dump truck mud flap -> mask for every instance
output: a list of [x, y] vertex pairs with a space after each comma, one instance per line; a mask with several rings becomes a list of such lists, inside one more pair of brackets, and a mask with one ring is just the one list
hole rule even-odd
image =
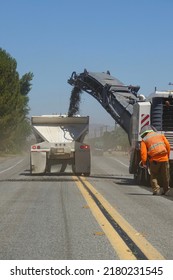
[[73, 169], [74, 173], [78, 174], [82, 174], [88, 176], [90, 175], [90, 168], [91, 162], [90, 153], [90, 149], [89, 145], [88, 145], [81, 143], [76, 142], [75, 145], [75, 157]]
[[43, 173], [46, 171], [46, 152], [31, 152], [30, 161], [30, 171], [32, 174], [36, 174]]

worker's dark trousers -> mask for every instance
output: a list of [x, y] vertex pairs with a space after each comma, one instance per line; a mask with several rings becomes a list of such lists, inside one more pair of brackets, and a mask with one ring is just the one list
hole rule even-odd
[[169, 184], [169, 176], [170, 178], [169, 171], [169, 162], [159, 162], [154, 161], [150, 162], [150, 171], [151, 175], [150, 179], [151, 185], [153, 192], [156, 192], [160, 190], [160, 187], [162, 187], [164, 192], [165, 192], [168, 190]]

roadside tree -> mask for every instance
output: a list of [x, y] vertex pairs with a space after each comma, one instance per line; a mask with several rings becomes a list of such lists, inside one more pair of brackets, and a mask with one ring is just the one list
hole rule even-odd
[[26, 138], [30, 135], [31, 131], [29, 120], [28, 118], [29, 108], [28, 104], [29, 100], [28, 94], [31, 89], [31, 82], [33, 78], [33, 74], [31, 72], [27, 73], [20, 78], [17, 69], [17, 63], [15, 59], [9, 54], [4, 50], [0, 48], [0, 152], [15, 152], [20, 151], [26, 142]]

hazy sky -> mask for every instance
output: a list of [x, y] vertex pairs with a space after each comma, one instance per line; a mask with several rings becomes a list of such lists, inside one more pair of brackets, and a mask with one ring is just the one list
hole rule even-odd
[[[110, 71], [112, 75], [126, 84], [141, 85], [140, 93], [147, 96], [153, 91], [155, 86], [159, 89], [170, 89], [169, 82], [173, 82], [173, 0], [70, 0], [0, 0], [0, 47], [8, 52], [17, 62], [17, 70], [21, 76], [29, 71], [33, 72], [34, 76], [32, 89], [29, 95], [30, 99], [30, 114], [35, 115], [68, 112], [69, 100], [72, 88], [67, 82], [73, 71], [81, 74], [85, 67], [88, 71], [99, 72]], [[92, 122], [106, 124], [114, 124], [113, 120], [95, 99], [83, 92], [80, 108], [80, 115], [89, 115]]]

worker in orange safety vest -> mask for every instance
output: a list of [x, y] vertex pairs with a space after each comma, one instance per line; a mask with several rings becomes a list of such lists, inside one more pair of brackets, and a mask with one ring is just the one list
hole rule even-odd
[[167, 139], [164, 135], [154, 131], [153, 127], [149, 125], [147, 125], [141, 128], [140, 134], [141, 138], [142, 138], [140, 150], [142, 165], [145, 168], [147, 168], [147, 159], [149, 162], [150, 174], [150, 178], [151, 186], [153, 191], [153, 195], [159, 195], [160, 193], [160, 188], [161, 186], [160, 181], [160, 177], [161, 175], [162, 186], [163, 190], [162, 195], [166, 195], [169, 191], [170, 190], [169, 181], [170, 177], [169, 172], [169, 161], [170, 149], [170, 145]]

